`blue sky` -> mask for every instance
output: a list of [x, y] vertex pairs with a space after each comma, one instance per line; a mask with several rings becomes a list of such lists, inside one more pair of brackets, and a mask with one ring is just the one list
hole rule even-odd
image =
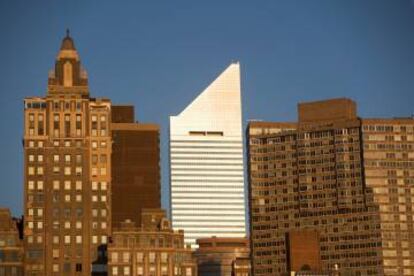
[[243, 115], [245, 123], [248, 119], [283, 121], [296, 120], [296, 104], [301, 101], [338, 97], [349, 97], [357, 101], [360, 116], [373, 117], [411, 116], [414, 112], [414, 4], [407, 0], [311, 0], [237, 1], [74, 1], [53, 0], [45, 1], [1, 0], [0, 5], [0, 93], [1, 109], [0, 124], [1, 134], [0, 175], [0, 206], [9, 206], [16, 216], [22, 213], [23, 182], [22, 121], [24, 96], [45, 96], [48, 72], [52, 67], [66, 28], [70, 28], [83, 63], [89, 74], [91, 95], [95, 97], [109, 97], [117, 104], [126, 103], [135, 104], [137, 120], [144, 122], [153, 122], [161, 125], [163, 205], [168, 207], [168, 116], [177, 114], [233, 60], [239, 60], [242, 67]]

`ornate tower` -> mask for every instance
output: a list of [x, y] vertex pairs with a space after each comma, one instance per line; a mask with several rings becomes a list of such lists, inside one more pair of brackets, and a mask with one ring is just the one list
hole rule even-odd
[[49, 72], [47, 97], [31, 97], [25, 99], [24, 112], [24, 154], [25, 160], [24, 173], [25, 251], [25, 271], [27, 275], [91, 275], [92, 265], [98, 259], [98, 247], [107, 243], [111, 227], [110, 193], [111, 189], [111, 132], [110, 128], [111, 102], [107, 99], [89, 98], [88, 80], [86, 72], [81, 65], [79, 56], [72, 39], [67, 32], [56, 59], [54, 71]]

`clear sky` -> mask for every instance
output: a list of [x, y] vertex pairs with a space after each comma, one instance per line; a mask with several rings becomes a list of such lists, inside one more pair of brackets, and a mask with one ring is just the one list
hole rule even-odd
[[366, 117], [411, 116], [414, 112], [414, 2], [406, 0], [311, 0], [215, 1], [87, 1], [83, 0], [65, 1], [56, 0], [42, 1], [0, 0], [0, 98], [1, 104], [0, 135], [0, 206], [10, 206], [15, 216], [22, 213], [23, 182], [22, 121], [24, 96], [45, 96], [48, 70], [52, 68], [66, 28], [70, 29], [83, 63], [88, 72], [91, 95], [95, 97], [110, 97], [116, 104], [135, 104], [137, 120], [144, 122], [154, 122], [161, 125], [163, 205], [168, 207], [168, 117], [180, 113], [232, 60], [239, 60], [242, 67], [242, 85], [244, 122], [250, 119], [285, 121], [296, 120], [296, 106], [297, 102], [337, 97], [350, 97], [358, 102], [359, 115]]

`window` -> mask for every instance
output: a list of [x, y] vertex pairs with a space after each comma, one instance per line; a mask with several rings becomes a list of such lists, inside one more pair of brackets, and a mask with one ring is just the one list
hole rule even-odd
[[54, 180], [53, 183], [53, 189], [55, 190], [59, 190], [60, 188], [60, 184], [59, 180]]
[[44, 182], [42, 181], [37, 181], [37, 186], [38, 190], [43, 190], [44, 188]]
[[106, 202], [107, 200], [107, 199], [106, 195], [101, 195], [101, 202]]
[[43, 229], [43, 222], [39, 221], [41, 222], [37, 222], [37, 228], [39, 229]]
[[71, 225], [72, 224], [68, 221], [65, 221], [64, 226], [65, 229], [70, 229]]
[[55, 174], [59, 174], [60, 170], [60, 167], [58, 166], [54, 166], [53, 169], [53, 173]]
[[107, 172], [106, 167], [102, 167], [101, 169], [100, 167], [100, 175], [105, 176], [106, 176]]
[[34, 175], [34, 171], [35, 171], [34, 167], [28, 167], [28, 175]]
[[112, 262], [118, 262], [118, 252], [112, 252], [111, 256]]
[[71, 198], [70, 200], [70, 195], [65, 195], [65, 202], [70, 202]]
[[34, 190], [34, 181], [28, 181], [28, 189], [30, 190]]
[[98, 183], [96, 181], [92, 181], [92, 190], [96, 191], [97, 189], [98, 191]]
[[155, 261], [155, 253], [154, 252], [150, 252], [149, 255], [149, 261], [150, 263], [154, 263]]
[[44, 216], [43, 215], [43, 210], [44, 209], [41, 208], [37, 209], [37, 215], [40, 217]]
[[76, 237], [76, 242], [77, 244], [81, 244], [82, 242], [82, 236], [78, 235]]
[[29, 146], [28, 144], [29, 148], [33, 148], [34, 146], [34, 141], [29, 141]]
[[82, 190], [82, 181], [76, 181], [76, 190], [78, 190], [78, 191]]
[[92, 176], [97, 176], [98, 172], [97, 174], [97, 168], [96, 167], [92, 167], [91, 172]]
[[93, 195], [92, 198], [92, 202], [97, 202], [98, 201], [98, 197], [95, 195]]
[[71, 155], [67, 154], [65, 156], [65, 162], [70, 162], [71, 160]]
[[82, 272], [82, 264], [80, 263], [76, 263], [76, 272]]
[[64, 142], [64, 146], [66, 147], [70, 147], [71, 146], [71, 142], [67, 140], [65, 141]]
[[92, 235], [92, 242], [93, 244], [97, 244], [98, 242], [98, 238], [95, 234], [93, 237]]
[[29, 229], [33, 229], [34, 228], [34, 224], [33, 221], [29, 221], [28, 224], [27, 223]]
[[82, 162], [82, 155], [78, 154], [76, 156], [76, 163], [79, 164]]
[[[53, 272], [59, 272], [59, 264], [53, 264]], [[57, 257], [53, 256], [55, 257], [53, 258], [58, 258], [58, 255]], [[55, 252], [55, 251], [56, 250], [52, 251]]]
[[113, 266], [112, 269], [112, 275], [118, 275], [118, 267], [117, 266]]
[[129, 262], [130, 258], [130, 256], [129, 252], [123, 252], [123, 262]]
[[64, 238], [64, 243], [66, 244], [70, 244], [70, 236], [69, 235], [65, 235]]
[[76, 202], [82, 202], [82, 195], [76, 195]]
[[82, 222], [81, 221], [77, 221], [76, 224], [76, 229], [82, 229]]
[[65, 167], [64, 170], [64, 174], [67, 175], [71, 175], [71, 167]]
[[53, 235], [53, 244], [59, 244], [59, 236], [55, 235], [54, 237]]
[[107, 189], [107, 182], [101, 182], [101, 190], [106, 191]]
[[92, 209], [92, 215], [93, 217], [97, 217], [98, 215], [98, 210], [96, 209]]
[[34, 159], [34, 155], [29, 155], [28, 158], [29, 163], [30, 162], [34, 162], [35, 158]]
[[66, 180], [65, 182], [64, 180], [64, 189], [66, 190], [70, 190], [71, 188], [71, 181]]
[[28, 214], [29, 216], [33, 216], [34, 213], [33, 208], [29, 208], [28, 210]]
[[101, 229], [106, 229], [107, 227], [107, 223], [105, 222], [101, 222]]
[[92, 148], [95, 149], [96, 149], [98, 144], [97, 141], [92, 141]]
[[101, 215], [102, 217], [106, 217], [107, 215], [107, 210], [105, 209], [101, 209]]
[[43, 167], [37, 167], [37, 175], [42, 176], [44, 172], [43, 169]]
[[75, 170], [75, 172], [77, 176], [81, 176], [82, 174], [82, 167], [76, 167]]
[[43, 141], [38, 141], [38, 146], [39, 148], [43, 148]]
[[125, 266], [124, 269], [124, 275], [130, 275], [130, 267], [129, 266]]
[[37, 156], [38, 158], [38, 162], [43, 162], [44, 158], [43, 160], [43, 155], [39, 155]]
[[101, 243], [103, 244], [107, 244], [107, 237], [108, 236], [104, 235], [102, 236], [101, 237]]

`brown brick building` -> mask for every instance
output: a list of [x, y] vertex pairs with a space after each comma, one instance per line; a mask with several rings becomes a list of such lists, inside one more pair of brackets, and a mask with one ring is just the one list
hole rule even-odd
[[399, 118], [395, 119], [362, 119], [364, 169], [366, 185], [372, 189], [374, 199], [379, 205], [384, 271], [384, 275], [414, 275], [414, 202], [414, 118]]
[[191, 247], [184, 245], [184, 233], [182, 230], [174, 231], [163, 210], [159, 209], [142, 209], [141, 219], [142, 223], [138, 228], [133, 221], [126, 221], [121, 223], [119, 228], [114, 230], [110, 244], [108, 246], [108, 275], [112, 276], [121, 275], [125, 276], [129, 275], [146, 276], [197, 276], [197, 265], [192, 255]]
[[98, 258], [97, 246], [106, 245], [111, 229], [111, 148], [112, 141], [110, 125], [111, 117], [111, 102], [107, 99], [89, 98], [88, 77], [82, 66], [72, 38], [67, 34], [63, 41], [55, 63], [55, 68], [49, 74], [47, 96], [26, 98], [24, 102], [24, 209], [25, 218], [24, 237], [25, 259], [25, 275], [91, 275], [92, 265]]
[[247, 276], [251, 275], [250, 268], [250, 253], [249, 240], [246, 238], [226, 238], [212, 237], [210, 238], [203, 238], [197, 239], [197, 243], [198, 247], [194, 253], [198, 264], [198, 272], [200, 276], [213, 276], [217, 275], [226, 276]]
[[[365, 176], [364, 163], [362, 122], [357, 116], [355, 103], [347, 99], [336, 99], [326, 101], [298, 104], [299, 121], [295, 123], [250, 122], [247, 132], [249, 172], [251, 241], [254, 275], [280, 275], [288, 271], [287, 232], [304, 229], [316, 231], [319, 237], [321, 266], [324, 271], [333, 271], [336, 266], [341, 272], [353, 275], [384, 275], [383, 256], [379, 208], [380, 202], [374, 200], [373, 188], [367, 185]], [[314, 269], [309, 262], [310, 270]]]
[[12, 218], [9, 209], [4, 208], [0, 208], [0, 275], [7, 275], [20, 276], [24, 275], [23, 268], [23, 260], [24, 256], [23, 249], [23, 243], [21, 239], [20, 226], [21, 221]]
[[112, 150], [112, 222], [113, 229], [119, 227], [120, 223], [128, 219], [134, 222], [137, 226], [141, 225], [141, 210], [144, 208], [161, 208], [160, 181], [160, 161], [159, 138], [159, 126], [154, 124], [135, 123], [133, 106], [112, 106], [112, 120], [111, 125], [113, 145]]

